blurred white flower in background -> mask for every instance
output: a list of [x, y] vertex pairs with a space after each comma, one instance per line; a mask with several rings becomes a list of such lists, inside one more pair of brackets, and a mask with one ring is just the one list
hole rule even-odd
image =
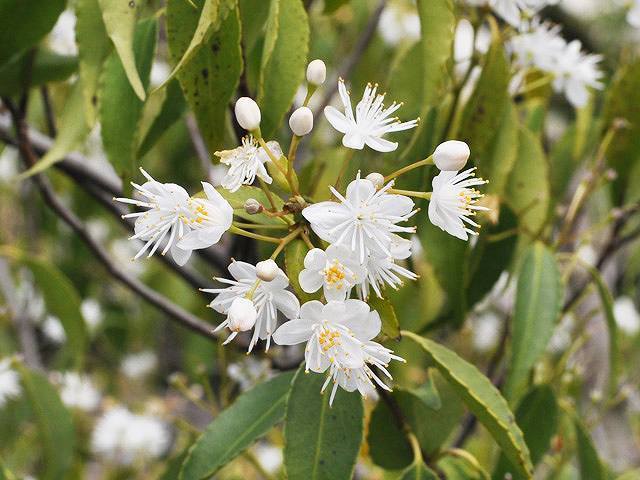
[[127, 273], [135, 277], [139, 277], [145, 272], [146, 268], [145, 262], [134, 262], [130, 259], [136, 254], [138, 250], [135, 244], [123, 238], [119, 238], [112, 241], [110, 245], [110, 250], [113, 257], [117, 264], [121, 266]]
[[81, 303], [80, 307], [81, 313], [90, 332], [95, 332], [103, 322], [104, 316], [101, 305], [96, 299], [92, 298], [85, 298]]
[[65, 343], [66, 339], [66, 333], [62, 324], [59, 318], [52, 315], [47, 315], [45, 319], [42, 321], [41, 326], [42, 331], [46, 338], [53, 343], [59, 345]]
[[627, 13], [627, 20], [630, 25], [636, 28], [640, 28], [640, 0], [632, 0], [630, 7]]
[[254, 449], [255, 456], [266, 472], [272, 474], [276, 474], [281, 468], [283, 461], [283, 454], [282, 449], [273, 445], [264, 443], [259, 443]]
[[89, 376], [73, 372], [65, 372], [63, 373], [57, 372], [53, 376], [53, 381], [60, 386], [60, 398], [66, 406], [89, 412], [97, 409], [101, 401], [101, 393], [95, 386]]
[[421, 31], [420, 20], [417, 12], [415, 6], [398, 2], [390, 2], [384, 9], [380, 17], [378, 25], [378, 31], [384, 42], [392, 47], [403, 41], [415, 41], [419, 40]]
[[11, 186], [17, 184], [13, 180], [15, 176], [19, 173], [19, 154], [18, 150], [10, 146], [5, 146], [0, 154], [0, 184]]
[[622, 332], [629, 336], [635, 336], [640, 330], [640, 315], [632, 299], [627, 296], [621, 296], [615, 300], [613, 308], [617, 325]]
[[246, 391], [259, 383], [272, 377], [269, 359], [258, 359], [249, 356], [238, 362], [229, 364], [227, 368], [227, 373], [231, 379], [235, 381], [240, 387], [241, 391]]
[[598, 254], [591, 244], [582, 244], [578, 249], [576, 253], [579, 260], [584, 263], [591, 266], [595, 266], [598, 260]]
[[75, 13], [71, 10], [64, 10], [58, 19], [50, 34], [48, 42], [50, 49], [61, 55], [73, 56], [78, 54], [78, 50], [75, 39], [75, 28], [77, 20]]
[[150, 82], [152, 87], [157, 87], [164, 83], [164, 82], [169, 76], [171, 72], [171, 68], [167, 62], [161, 60], [157, 60], [153, 62], [152, 67], [150, 74]]
[[134, 414], [124, 407], [118, 406], [107, 411], [97, 422], [94, 428], [91, 439], [91, 448], [94, 454], [110, 462], [120, 465], [130, 465], [137, 461], [148, 461], [159, 457], [166, 453], [170, 445], [171, 437], [168, 426], [160, 419], [154, 416]]
[[546, 6], [558, 3], [561, 0], [466, 0], [466, 3], [472, 6], [490, 6], [494, 12], [504, 20], [516, 28], [523, 19], [531, 16]]
[[547, 350], [556, 354], [564, 352], [571, 345], [573, 332], [575, 328], [575, 317], [570, 314], [563, 316], [563, 317], [556, 327], [552, 335], [548, 344]]
[[143, 351], [142, 352], [129, 354], [122, 360], [120, 368], [123, 374], [130, 379], [139, 379], [152, 373], [157, 366], [158, 361], [157, 356], [153, 351]]
[[11, 360], [7, 358], [0, 360], [0, 408], [4, 406], [10, 400], [18, 397], [22, 391], [20, 383], [20, 378], [18, 372], [17, 372], [11, 368]]
[[500, 334], [500, 330], [501, 320], [497, 313], [493, 311], [486, 311], [471, 317], [471, 323], [472, 343], [474, 350], [480, 353], [487, 353], [497, 346]]

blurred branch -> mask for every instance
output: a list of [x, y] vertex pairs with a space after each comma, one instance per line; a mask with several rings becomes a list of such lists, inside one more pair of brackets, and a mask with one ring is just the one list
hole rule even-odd
[[[41, 175], [35, 175], [31, 178], [38, 188], [47, 206], [74, 231], [112, 276], [132, 291], [173, 319], [187, 328], [206, 337], [214, 339], [213, 327], [180, 307], [135, 278], [131, 276], [113, 263], [105, 249], [93, 239], [79, 218], [59, 200], [48, 181]], [[33, 166], [37, 161], [37, 156], [32, 147], [28, 134], [28, 129], [24, 116], [24, 108], [18, 109], [11, 100], [3, 98], [3, 101], [10, 111], [15, 125], [19, 151], [27, 167]]]
[[[352, 51], [342, 64], [338, 69], [338, 77], [344, 79], [348, 78], [364, 53], [372, 40], [379, 22], [382, 13], [386, 5], [386, 0], [380, 0], [377, 6], [373, 12], [368, 22], [357, 41]], [[326, 106], [330, 103], [337, 90], [337, 82], [334, 82], [331, 86], [326, 88], [325, 94], [318, 108], [318, 112], [322, 112]]]
[[40, 89], [43, 104], [47, 125], [48, 132], [51, 137], [55, 137], [57, 134], [57, 130], [56, 126], [55, 115], [52, 104], [51, 99], [48, 88], [45, 84]]

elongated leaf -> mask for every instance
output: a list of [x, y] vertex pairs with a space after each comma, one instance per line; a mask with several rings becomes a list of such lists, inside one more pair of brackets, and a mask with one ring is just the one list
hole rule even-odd
[[388, 339], [398, 339], [400, 335], [400, 328], [399, 321], [392, 303], [388, 298], [380, 298], [372, 294], [367, 301], [372, 309], [377, 311], [380, 316], [382, 322], [382, 326], [380, 334]]
[[[142, 112], [143, 102], [137, 97], [130, 84], [123, 66], [116, 52], [112, 52], [105, 64], [102, 76], [102, 89], [100, 93], [100, 116], [102, 127], [101, 131], [104, 147], [110, 161], [120, 176], [125, 180], [133, 177], [138, 165], [135, 154], [138, 123]], [[143, 21], [137, 26], [134, 43], [135, 55], [145, 86], [148, 85], [156, 38], [156, 19], [148, 19]]]
[[83, 111], [85, 107], [82, 88], [81, 81], [77, 81], [68, 96], [64, 109], [60, 118], [60, 128], [56, 137], [53, 145], [41, 159], [33, 166], [19, 176], [20, 180], [41, 172], [58, 162], [62, 160], [64, 156], [79, 146], [88, 134], [89, 130]]
[[[558, 406], [552, 390], [549, 386], [539, 386], [531, 390], [520, 403], [516, 411], [516, 420], [523, 432], [526, 444], [529, 448], [533, 465], [537, 464], [543, 457], [549, 448], [551, 440], [557, 429], [558, 417]], [[522, 475], [513, 471], [513, 467], [503, 454], [499, 458], [493, 474], [494, 480], [503, 480], [509, 473], [513, 480], [525, 479]]]
[[212, 153], [223, 148], [225, 127], [226, 112], [239, 80], [242, 69], [242, 58], [240, 46], [241, 37], [238, 11], [234, 8], [217, 27], [215, 32], [206, 39], [206, 47], [189, 54], [186, 53], [191, 45], [192, 34], [198, 27], [200, 12], [183, 0], [170, 0], [167, 7], [167, 32], [170, 52], [174, 62], [189, 55], [189, 61], [180, 67], [178, 78], [186, 99], [196, 116], [200, 129], [209, 149]]
[[267, 26], [268, 35], [265, 41], [262, 60], [262, 68], [258, 99], [262, 112], [262, 122], [261, 127], [263, 134], [267, 137], [271, 137], [274, 133], [284, 115], [289, 109], [298, 88], [303, 80], [306, 66], [309, 38], [309, 28], [307, 14], [301, 0], [272, 0], [272, 7]]
[[422, 347], [438, 370], [451, 384], [461, 399], [485, 427], [500, 446], [505, 455], [512, 463], [518, 472], [522, 474], [527, 478], [531, 478], [533, 469], [528, 449], [522, 434], [506, 401], [492, 384], [478, 369], [461, 358], [454, 352], [439, 344], [408, 331], [403, 331], [402, 335], [412, 340]]
[[71, 56], [59, 55], [47, 50], [39, 49], [35, 54], [35, 56], [32, 60], [29, 53], [15, 57], [0, 69], [0, 95], [5, 95], [9, 96], [18, 94], [22, 92], [25, 86], [27, 69], [27, 64], [32, 62], [29, 79], [30, 86], [34, 87], [43, 85], [50, 82], [63, 81], [70, 77], [78, 68], [78, 58]]
[[135, 0], [98, 0], [101, 10], [106, 31], [116, 50], [127, 78], [134, 92], [141, 101], [146, 99], [146, 83], [143, 79], [147, 76], [142, 68], [140, 72], [139, 57], [136, 53], [135, 39], [137, 8]]
[[358, 391], [349, 393], [339, 387], [332, 407], [329, 406], [330, 391], [320, 396], [320, 391], [325, 379], [324, 375], [313, 373], [305, 374], [301, 367], [294, 378], [286, 409], [284, 463], [288, 478], [293, 479], [318, 480], [323, 479], [346, 479], [352, 477], [363, 434], [363, 403]]
[[74, 452], [75, 438], [75, 432], [71, 414], [63, 405], [55, 389], [51, 386], [46, 378], [38, 373], [30, 371], [25, 366], [19, 366], [24, 392], [30, 404], [38, 429], [44, 459], [43, 472], [39, 478], [54, 480], [65, 478], [72, 464]]
[[574, 423], [576, 436], [578, 461], [581, 478], [593, 480], [605, 480], [608, 478], [603, 464], [600, 459], [587, 429], [578, 418], [574, 418]]
[[76, 30], [76, 39], [78, 50], [80, 74], [84, 97], [86, 123], [91, 127], [95, 124], [98, 114], [98, 92], [100, 76], [103, 64], [108, 55], [111, 48], [111, 43], [103, 21], [98, 0], [77, 0], [75, 11], [77, 17]]
[[561, 309], [562, 289], [560, 273], [553, 253], [541, 243], [536, 243], [529, 248], [525, 256], [518, 279], [515, 311], [513, 320], [512, 335], [512, 349], [508, 375], [505, 390], [510, 400], [516, 400], [522, 390], [526, 385], [529, 372], [539, 358], [545, 351], [554, 329]]
[[519, 222], [528, 234], [535, 235], [541, 230], [547, 220], [550, 201], [550, 190], [549, 167], [539, 140], [530, 132], [523, 128], [519, 135], [519, 145], [517, 159], [508, 182], [506, 193], [506, 202], [519, 218]]
[[180, 480], [198, 480], [209, 477], [244, 450], [264, 434], [283, 418], [285, 411], [285, 405], [294, 372], [282, 374], [271, 380], [257, 386], [242, 395], [229, 407], [222, 412], [208, 427], [191, 448], [180, 472]]
[[437, 480], [438, 477], [437, 474], [423, 463], [420, 463], [411, 465], [400, 474], [399, 480]]
[[321, 290], [312, 294], [306, 293], [301, 287], [299, 281], [299, 274], [304, 268], [304, 259], [309, 250], [304, 241], [298, 239], [291, 242], [285, 249], [285, 261], [286, 271], [293, 289], [300, 300], [303, 303], [313, 300], [320, 300]]
[[66, 0], [0, 0], [0, 65], [4, 64], [14, 56], [18, 55], [39, 42], [53, 27], [58, 17], [65, 8]]
[[519, 133], [519, 121], [517, 111], [511, 101], [507, 99], [500, 123], [497, 127], [497, 133], [490, 146], [486, 155], [481, 156], [477, 163], [481, 177], [491, 181], [487, 186], [487, 193], [498, 195], [502, 197], [505, 191], [509, 177], [517, 160]]
[[166, 95], [158, 114], [146, 133], [138, 149], [137, 156], [142, 157], [149, 152], [167, 130], [180, 119], [186, 108], [185, 100], [177, 80], [175, 80], [166, 87]]

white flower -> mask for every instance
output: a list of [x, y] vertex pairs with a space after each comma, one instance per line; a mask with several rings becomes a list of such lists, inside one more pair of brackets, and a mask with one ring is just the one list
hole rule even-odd
[[151, 373], [157, 367], [157, 357], [155, 353], [151, 351], [142, 351], [144, 352], [134, 353], [125, 356], [121, 363], [120, 369], [125, 376], [131, 379], [139, 379]]
[[338, 385], [349, 391], [357, 389], [364, 395], [370, 392], [375, 381], [383, 388], [389, 389], [368, 365], [374, 365], [389, 378], [392, 378], [386, 368], [391, 359], [402, 360], [390, 350], [371, 340], [381, 331], [381, 321], [377, 312], [371, 310], [367, 304], [359, 300], [350, 299], [345, 301], [331, 301], [324, 305], [318, 301], [307, 302], [301, 307], [299, 318], [285, 323], [274, 333], [274, 341], [281, 345], [293, 345], [306, 342], [305, 355], [306, 370], [320, 373], [329, 372], [323, 391], [333, 378], [334, 384], [330, 399], [331, 405]]
[[229, 364], [227, 371], [229, 377], [239, 384], [241, 390], [244, 391], [248, 390], [257, 384], [270, 378], [272, 375], [270, 368], [271, 362], [266, 359], [257, 359], [251, 356], [247, 356], [240, 362]]
[[324, 62], [319, 59], [315, 59], [308, 64], [306, 72], [306, 78], [308, 83], [315, 86], [318, 86], [323, 84], [326, 78], [326, 66]]
[[[258, 143], [251, 134], [242, 138], [242, 145], [234, 149], [215, 152], [214, 155], [219, 157], [221, 163], [230, 166], [221, 182], [222, 187], [232, 192], [236, 191], [243, 185], [251, 185], [255, 180], [256, 176], [268, 184], [272, 184], [272, 179], [269, 175], [264, 165], [270, 159], [267, 153]], [[271, 141], [266, 143], [270, 151], [277, 157], [282, 156], [282, 151], [277, 141]]]
[[433, 154], [434, 163], [441, 171], [459, 171], [465, 166], [470, 155], [470, 151], [469, 147], [465, 142], [454, 140], [449, 140], [438, 145]]
[[0, 361], [0, 408], [4, 406], [8, 401], [17, 397], [21, 394], [22, 391], [20, 383], [20, 378], [18, 372], [17, 372], [11, 368], [11, 363], [10, 359], [6, 358], [1, 360]]
[[90, 377], [73, 372], [66, 372], [61, 374], [58, 382], [60, 386], [60, 397], [64, 404], [70, 407], [74, 407], [88, 412], [93, 411], [99, 406], [101, 399], [101, 394], [94, 385]]
[[301, 288], [308, 293], [313, 293], [322, 288], [326, 300], [343, 300], [348, 297], [352, 287], [363, 281], [365, 272], [360, 262], [353, 257], [353, 252], [342, 245], [330, 245], [325, 252], [317, 247], [309, 251], [304, 260], [304, 269], [300, 272], [299, 281]]
[[153, 62], [150, 74], [150, 82], [153, 87], [157, 87], [163, 84], [169, 76], [171, 72], [171, 68], [167, 62], [161, 60], [157, 60]]
[[459, 173], [455, 171], [441, 171], [432, 181], [433, 190], [429, 205], [428, 213], [430, 221], [436, 226], [450, 234], [463, 240], [468, 240], [468, 234], [477, 235], [468, 225], [480, 228], [478, 224], [471, 219], [479, 210], [489, 210], [476, 204], [478, 199], [483, 197], [478, 190], [469, 187], [479, 186], [488, 183], [484, 180], [475, 178], [475, 167]]
[[259, 107], [255, 101], [248, 97], [242, 97], [237, 100], [234, 108], [236, 119], [241, 127], [248, 131], [253, 131], [259, 128], [261, 120], [261, 112]]
[[274, 445], [260, 443], [254, 448], [255, 454], [259, 462], [266, 471], [274, 476], [278, 472], [282, 465], [283, 461], [283, 453], [282, 449]]
[[76, 16], [72, 10], [65, 10], [60, 15], [50, 34], [49, 41], [50, 48], [57, 54], [73, 56], [78, 54], [78, 50], [75, 39], [75, 32], [77, 20]]
[[154, 254], [168, 234], [170, 235], [161, 254], [166, 254], [169, 249], [177, 264], [184, 265], [190, 257], [193, 250], [208, 248], [219, 241], [223, 233], [230, 228], [233, 216], [233, 209], [225, 199], [208, 183], [202, 182], [206, 198], [190, 197], [186, 190], [177, 184], [156, 182], [148, 173], [140, 169], [148, 181], [142, 185], [131, 183], [145, 200], [117, 198], [119, 202], [131, 204], [148, 209], [147, 211], [127, 214], [125, 218], [136, 217], [135, 234], [129, 239], [140, 239], [146, 242], [133, 259], [141, 257], [151, 247], [148, 258]]
[[613, 306], [615, 319], [618, 326], [622, 332], [629, 336], [635, 336], [640, 330], [640, 315], [632, 299], [626, 296], [621, 296], [616, 299]]
[[273, 280], [281, 271], [273, 259], [266, 259], [268, 260], [261, 261], [256, 264], [257, 277], [261, 280], [269, 282]]
[[572, 340], [572, 336], [575, 325], [575, 320], [573, 314], [564, 315], [556, 327], [551, 338], [550, 339], [548, 345], [547, 350], [555, 354], [560, 354], [570, 347]]
[[372, 181], [360, 178], [359, 172], [357, 178], [349, 184], [344, 197], [331, 186], [330, 190], [341, 202], [327, 201], [314, 204], [304, 209], [302, 214], [309, 221], [314, 232], [322, 239], [336, 245], [343, 245], [350, 249], [361, 263], [374, 251], [391, 257], [390, 247], [395, 233], [405, 232], [414, 233], [416, 228], [400, 226], [396, 223], [406, 221], [415, 213], [414, 202], [408, 197], [386, 192], [392, 186], [392, 182], [377, 191]]
[[[239, 297], [234, 299], [228, 311], [227, 321], [227, 325], [233, 333], [247, 331], [255, 326], [257, 315], [257, 311], [252, 301], [246, 298]], [[224, 344], [228, 343], [232, 338], [230, 337]]]
[[421, 31], [420, 20], [415, 8], [408, 8], [397, 3], [390, 3], [382, 12], [378, 25], [378, 31], [384, 42], [392, 47], [403, 41], [415, 41], [419, 40]]
[[413, 280], [419, 278], [416, 274], [396, 263], [396, 260], [403, 260], [411, 256], [412, 241], [394, 235], [389, 249], [390, 253], [389, 255], [373, 252], [369, 255], [365, 265], [366, 275], [359, 288], [360, 297], [364, 299], [368, 298], [370, 288], [373, 289], [378, 297], [382, 298], [382, 289], [386, 283], [397, 290], [403, 283], [401, 276]]
[[[230, 286], [226, 288], [210, 289], [201, 289], [205, 292], [218, 294], [209, 306], [218, 312], [226, 315], [235, 299], [250, 296], [257, 312], [257, 316], [253, 334], [249, 347], [249, 353], [253, 348], [259, 338], [267, 340], [266, 349], [270, 346], [271, 336], [277, 325], [277, 312], [280, 311], [287, 319], [295, 318], [298, 314], [300, 307], [299, 301], [294, 294], [286, 290], [289, 284], [289, 280], [283, 271], [279, 270], [278, 276], [269, 282], [262, 281], [257, 278], [256, 267], [245, 262], [234, 261], [229, 265], [228, 269], [234, 280], [216, 278], [216, 280]], [[228, 318], [217, 327], [216, 331], [230, 325]], [[234, 339], [238, 332], [232, 332], [225, 344]]]
[[553, 82], [553, 87], [556, 92], [564, 93], [568, 100], [574, 107], [579, 108], [584, 107], [587, 103], [589, 99], [589, 88], [602, 89], [601, 79], [603, 74], [598, 68], [598, 63], [604, 58], [600, 55], [586, 54], [581, 51], [582, 46], [580, 40], [574, 40], [567, 45], [557, 62], [558, 64], [555, 74], [555, 78]]
[[373, 183], [376, 189], [377, 189], [381, 188], [384, 184], [384, 177], [381, 173], [377, 172], [370, 172], [365, 178]]
[[500, 333], [500, 318], [494, 311], [487, 311], [473, 316], [471, 320], [472, 340], [472, 344], [475, 350], [481, 353], [486, 353], [492, 350], [498, 344]]
[[104, 317], [102, 309], [100, 303], [96, 299], [92, 298], [88, 298], [83, 300], [80, 307], [81, 313], [89, 330], [92, 332], [95, 332], [102, 322]]
[[640, 28], [640, 0], [632, 0], [631, 7], [628, 12], [626, 18], [628, 23], [632, 26], [636, 28]]
[[54, 343], [58, 345], [63, 344], [66, 340], [66, 333], [64, 328], [61, 322], [56, 316], [48, 315], [42, 322], [41, 327], [43, 333], [47, 339]]
[[385, 134], [414, 128], [418, 124], [418, 119], [402, 123], [397, 117], [390, 116], [403, 105], [394, 102], [390, 107], [385, 108], [383, 103], [384, 95], [377, 93], [377, 85], [368, 84], [364, 92], [362, 100], [357, 104], [354, 115], [352, 108], [350, 95], [347, 91], [343, 79], [338, 80], [338, 90], [345, 110], [344, 114], [331, 106], [325, 107], [324, 112], [327, 119], [335, 129], [344, 134], [342, 142], [345, 147], [356, 149], [363, 149], [365, 144], [378, 152], [390, 152], [397, 149], [398, 144], [382, 138]]
[[91, 437], [91, 446], [94, 453], [113, 463], [126, 466], [138, 461], [146, 461], [160, 457], [166, 452], [170, 444], [170, 433], [165, 423], [153, 416], [135, 414], [123, 407], [115, 407], [104, 414], [96, 424]]
[[560, 0], [467, 0], [468, 4], [476, 6], [486, 5], [491, 7], [497, 15], [513, 26], [518, 27], [523, 16], [530, 16], [544, 7], [558, 2]]
[[297, 136], [302, 136], [306, 135], [312, 131], [314, 122], [312, 110], [305, 106], [301, 106], [293, 112], [289, 120], [289, 125], [293, 133]]

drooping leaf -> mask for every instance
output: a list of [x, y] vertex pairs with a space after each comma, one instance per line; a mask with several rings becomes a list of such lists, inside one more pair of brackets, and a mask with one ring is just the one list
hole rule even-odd
[[[198, 0], [197, 3], [187, 3], [186, 7], [190, 9], [192, 14], [196, 14], [195, 19], [191, 20], [192, 15], [185, 16], [189, 19], [188, 27], [180, 24], [180, 20], [174, 16], [170, 22], [169, 15], [167, 21], [168, 27], [172, 23], [172, 30], [183, 28], [189, 38], [180, 38], [181, 53], [172, 52], [176, 64], [168, 77], [158, 89], [162, 88], [168, 84], [199, 52], [203, 48], [208, 44], [212, 45], [209, 39], [221, 26], [229, 14], [235, 10], [238, 2], [237, 0]], [[225, 47], [222, 41], [220, 46]], [[192, 6], [196, 5], [197, 9]]]
[[367, 299], [371, 309], [376, 310], [380, 316], [382, 322], [382, 326], [380, 334], [388, 339], [398, 339], [400, 335], [400, 324], [393, 305], [388, 298], [380, 298], [373, 294]]
[[515, 309], [512, 326], [512, 348], [508, 375], [505, 387], [507, 398], [516, 400], [527, 383], [529, 372], [539, 358], [543, 354], [552, 335], [561, 310], [562, 292], [561, 276], [553, 253], [543, 243], [534, 243], [527, 251], [518, 277]]
[[78, 59], [73, 56], [60, 55], [44, 49], [40, 49], [35, 53], [32, 59], [29, 53], [15, 57], [6, 64], [0, 68], [0, 95], [10, 96], [18, 94], [22, 92], [25, 86], [27, 70], [26, 65], [32, 62], [29, 74], [29, 83], [31, 87], [36, 87], [52, 82], [64, 81], [72, 75], [78, 68]]
[[[138, 97], [132, 88], [117, 52], [113, 51], [106, 61], [102, 75], [102, 88], [100, 94], [100, 109], [101, 131], [104, 148], [110, 161], [119, 175], [124, 179], [131, 179], [137, 170], [138, 162], [136, 156], [137, 130], [143, 107], [143, 103]], [[148, 19], [139, 23], [136, 29], [133, 47], [135, 51], [135, 58], [145, 86], [149, 84], [149, 78], [156, 40], [156, 19]]]
[[285, 250], [285, 263], [287, 275], [289, 277], [290, 283], [295, 293], [301, 301], [303, 303], [313, 300], [319, 300], [322, 292], [321, 290], [312, 294], [306, 293], [301, 287], [299, 281], [299, 274], [304, 268], [304, 259], [309, 250], [304, 241], [297, 239], [289, 243]]
[[202, 47], [187, 53], [192, 44], [193, 33], [199, 26], [199, 22], [205, 14], [204, 8], [213, 8], [210, 1], [205, 2], [202, 12], [183, 0], [170, 0], [167, 6], [167, 33], [170, 53], [175, 63], [188, 56], [188, 62], [180, 64], [177, 76], [188, 104], [195, 114], [200, 130], [211, 153], [223, 148], [227, 112], [231, 98], [236, 89], [243, 66], [240, 46], [241, 34], [238, 10], [235, 8], [225, 14], [223, 20], [217, 22], [216, 31], [208, 36]]
[[288, 478], [293, 479], [319, 480], [324, 479], [344, 479], [352, 477], [363, 434], [363, 418], [364, 414], [362, 398], [358, 392], [345, 392], [339, 386], [332, 407], [329, 406], [330, 391], [319, 394], [325, 380], [325, 375], [313, 373], [305, 374], [301, 367], [294, 378], [286, 409], [284, 463]]
[[517, 470], [527, 478], [531, 477], [533, 470], [528, 448], [524, 441], [523, 435], [507, 403], [490, 381], [474, 366], [464, 360], [454, 352], [439, 344], [408, 331], [402, 331], [402, 335], [412, 340], [422, 347], [438, 370], [451, 384], [456, 392], [469, 409], [487, 429]]
[[414, 464], [405, 469], [401, 474], [398, 480], [437, 480], [438, 478], [437, 474], [431, 469], [421, 462], [421, 463]]
[[253, 443], [257, 439], [261, 437], [284, 417], [285, 405], [294, 372], [287, 372], [257, 386], [238, 397], [234, 403], [217, 416], [191, 448], [182, 466], [179, 479], [184, 480], [198, 480], [209, 477]]
[[42, 158], [33, 166], [19, 176], [20, 180], [41, 172], [58, 162], [63, 160], [64, 156], [79, 146], [88, 134], [89, 129], [83, 112], [85, 108], [81, 81], [77, 81], [72, 88], [69, 94], [60, 118], [58, 133], [52, 146]]
[[133, 90], [139, 99], [144, 101], [146, 97], [145, 71], [139, 71], [139, 59], [136, 53], [136, 33], [137, 7], [136, 0], [98, 0], [102, 12], [102, 16], [106, 31], [114, 46], [119, 57], [127, 78]]
[[259, 37], [263, 35], [266, 22], [271, 4], [271, 0], [239, 0], [238, 4], [241, 16], [243, 43], [243, 47], [246, 54], [250, 53], [257, 45]]
[[576, 417], [574, 422], [577, 446], [577, 454], [580, 473], [581, 478], [596, 480], [606, 480], [608, 477], [604, 466], [601, 461], [588, 431], [580, 419]]
[[37, 44], [54, 26], [58, 17], [65, 8], [66, 0], [0, 0], [0, 65], [3, 65], [13, 57], [18, 55]]
[[76, 29], [76, 41], [78, 46], [79, 68], [84, 97], [86, 123], [91, 127], [95, 124], [98, 114], [98, 91], [101, 71], [105, 60], [111, 49], [111, 43], [104, 24], [98, 0], [77, 0], [75, 10], [77, 18]]
[[526, 233], [532, 236], [537, 235], [544, 225], [547, 219], [550, 202], [550, 190], [549, 167], [543, 150], [539, 140], [527, 130], [522, 128], [519, 135], [517, 159], [508, 182], [506, 193], [506, 201], [509, 206], [519, 218], [519, 223]]
[[[530, 452], [533, 466], [538, 463], [549, 449], [551, 440], [557, 429], [558, 417], [558, 407], [554, 393], [549, 386], [544, 385], [533, 388], [521, 401], [516, 411], [516, 420], [523, 432], [525, 440]], [[515, 480], [526, 479], [521, 474], [514, 472], [512, 466], [505, 456], [501, 454], [494, 471], [493, 480], [503, 480], [508, 473]]]
[[180, 119], [186, 108], [186, 103], [179, 84], [176, 79], [168, 84], [165, 97], [159, 112], [146, 132], [137, 152], [137, 156], [141, 158], [148, 153], [167, 130]]
[[296, 92], [304, 77], [307, 61], [307, 56], [309, 40], [309, 25], [306, 11], [301, 0], [273, 0], [267, 25], [267, 34], [263, 50], [261, 78], [259, 87], [258, 100], [262, 113], [261, 129], [264, 136], [268, 138], [273, 135], [285, 113], [289, 110]]
[[64, 406], [54, 388], [45, 377], [38, 373], [29, 370], [23, 366], [19, 366], [24, 393], [31, 407], [39, 433], [39, 440], [41, 444], [43, 457], [43, 469], [40, 478], [47, 480], [54, 480], [65, 478], [72, 465], [75, 442], [75, 431], [71, 414]]

